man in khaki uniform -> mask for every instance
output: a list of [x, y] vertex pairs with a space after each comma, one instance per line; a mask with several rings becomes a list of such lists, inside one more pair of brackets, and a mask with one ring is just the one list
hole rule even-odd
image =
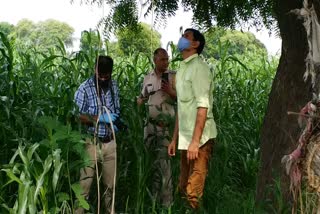
[[146, 101], [148, 106], [148, 120], [144, 130], [144, 139], [151, 158], [154, 158], [152, 168], [153, 166], [152, 192], [154, 199], [161, 203], [163, 206], [168, 207], [172, 204], [173, 198], [172, 176], [169, 156], [167, 152], [170, 136], [169, 129], [174, 126], [175, 107], [174, 106], [176, 98], [175, 84], [175, 72], [168, 70], [168, 56], [167, 51], [161, 48], [159, 48], [154, 51], [154, 59], [155, 69], [145, 76], [141, 93], [136, 102], [140, 105]]

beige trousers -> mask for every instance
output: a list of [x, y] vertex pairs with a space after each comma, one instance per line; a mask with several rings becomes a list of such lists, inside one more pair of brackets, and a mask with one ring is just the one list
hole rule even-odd
[[[112, 200], [113, 186], [115, 185], [114, 181], [114, 177], [116, 172], [115, 164], [116, 158], [116, 144], [113, 140], [108, 143], [99, 143], [96, 145], [90, 143], [90, 140], [87, 140], [86, 149], [89, 155], [91, 160], [90, 165], [80, 170], [80, 185], [83, 190], [83, 194], [86, 199], [88, 199], [91, 185], [94, 178], [96, 176], [95, 171], [95, 162], [98, 161], [102, 166], [102, 179], [105, 189], [105, 190], [102, 196], [104, 199], [104, 205], [106, 213], [111, 213], [112, 207]], [[80, 207], [76, 210], [75, 214], [84, 214], [84, 209]]]

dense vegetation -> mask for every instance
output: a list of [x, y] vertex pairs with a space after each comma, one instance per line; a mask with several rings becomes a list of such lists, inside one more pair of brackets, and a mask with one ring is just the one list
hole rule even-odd
[[[72, 213], [76, 203], [89, 206], [81, 196], [78, 183], [80, 167], [84, 165], [87, 159], [83, 150], [83, 141], [79, 131], [79, 127], [73, 102], [73, 95], [80, 83], [93, 74], [94, 60], [99, 50], [81, 51], [69, 54], [62, 44], [49, 52], [40, 52], [34, 49], [20, 48], [12, 41], [0, 32], [0, 146], [0, 189], [0, 213], [58, 213]], [[273, 77], [276, 69], [277, 59], [270, 58], [263, 54], [246, 52], [246, 55], [230, 55], [229, 43], [218, 43], [219, 59], [207, 59], [214, 73], [214, 113], [219, 133], [210, 166], [202, 207], [202, 213], [256, 213], [254, 198], [259, 161], [259, 134]], [[115, 59], [115, 69], [112, 77], [118, 81], [121, 94], [122, 118], [129, 127], [127, 131], [117, 134], [117, 142], [118, 146], [117, 159], [116, 211], [127, 213], [185, 213], [188, 208], [175, 190], [175, 203], [169, 210], [165, 210], [151, 200], [148, 188], [149, 184], [150, 156], [145, 151], [143, 143], [143, 127], [146, 108], [138, 108], [134, 99], [139, 93], [144, 74], [151, 70], [152, 64], [148, 55], [133, 53], [126, 57], [111, 56]], [[172, 44], [172, 54], [171, 69], [177, 69], [179, 65], [179, 56]], [[179, 171], [179, 157], [172, 158], [174, 179], [176, 185]], [[96, 192], [93, 191], [90, 209], [95, 213], [96, 201]], [[269, 204], [265, 203], [258, 211], [262, 211]], [[283, 211], [283, 207], [279, 205], [276, 211]], [[85, 40], [90, 43], [91, 39]]]

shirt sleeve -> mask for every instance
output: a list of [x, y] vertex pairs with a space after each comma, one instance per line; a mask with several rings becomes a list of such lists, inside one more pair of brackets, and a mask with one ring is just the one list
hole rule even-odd
[[115, 109], [116, 107], [115, 112], [116, 114], [120, 114], [120, 104], [119, 93], [119, 89], [116, 81], [113, 81], [113, 87], [114, 95]]
[[148, 93], [146, 86], [147, 76], [145, 76], [144, 79], [142, 87], [141, 94], [139, 94], [143, 96], [141, 97], [147, 97]]
[[197, 67], [198, 68], [194, 70], [192, 82], [192, 87], [194, 95], [195, 95], [197, 107], [209, 108], [210, 104], [209, 98], [210, 96], [211, 91], [212, 77], [209, 67], [205, 64], [201, 63], [199, 63]]
[[80, 88], [75, 92], [74, 101], [78, 107], [79, 108], [79, 112], [82, 114], [88, 113], [88, 105], [86, 101], [87, 99], [86, 100], [86, 95], [85, 91], [82, 87], [78, 87]]

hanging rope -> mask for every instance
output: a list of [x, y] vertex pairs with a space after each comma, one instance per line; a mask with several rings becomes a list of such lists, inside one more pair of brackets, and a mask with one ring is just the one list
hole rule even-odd
[[[98, 114], [97, 119], [95, 125], [95, 130], [94, 137], [93, 141], [94, 145], [98, 145], [97, 142], [97, 134], [99, 119], [100, 117], [104, 112], [107, 113], [109, 121], [110, 121], [110, 125], [112, 132], [113, 138], [116, 145], [116, 139], [114, 127], [111, 117], [110, 112], [106, 106], [103, 106], [100, 97], [100, 90], [98, 90], [97, 91]], [[97, 198], [98, 196], [97, 203], [97, 214], [100, 214], [100, 202], [101, 198], [100, 189], [100, 178], [98, 170], [97, 150], [97, 146], [94, 147], [95, 161], [95, 169], [97, 185]], [[111, 210], [111, 214], [115, 213], [114, 209], [115, 199], [115, 190], [116, 180], [117, 160], [117, 152], [115, 152], [115, 171], [113, 181], [113, 187]], [[102, 47], [103, 49], [103, 43], [101, 39], [99, 41], [98, 54], [96, 60], [97, 69], [99, 70], [99, 64], [98, 62], [99, 58], [99, 54], [101, 50]], [[104, 0], [102, 3], [102, 18], [100, 19], [104, 18], [104, 8], [105, 10], [104, 4]], [[99, 89], [99, 82], [97, 77], [96, 79], [96, 84], [98, 89]], [[97, 30], [100, 35], [103, 35], [98, 28]]]
[[[98, 110], [99, 108], [97, 119], [95, 125], [94, 141], [94, 145], [97, 145], [97, 133], [99, 121], [101, 114], [106, 113], [110, 122], [110, 125], [113, 137], [115, 143], [116, 145], [116, 139], [114, 127], [111, 116], [110, 112], [106, 106], [103, 106], [100, 97], [100, 91], [101, 90], [97, 90], [97, 94]], [[97, 195], [98, 199], [97, 203], [97, 213], [100, 214], [100, 188], [99, 186], [100, 180], [98, 172], [97, 150], [97, 146], [95, 146], [95, 163], [96, 171], [95, 169], [97, 184]], [[117, 160], [117, 152], [115, 152], [115, 171], [113, 181], [113, 192], [112, 196], [111, 213], [112, 214], [114, 213], [115, 195], [116, 174]], [[96, 80], [97, 88], [99, 89], [99, 82], [97, 77]], [[98, 61], [98, 56], [97, 59]], [[98, 67], [98, 62], [97, 65]]]

